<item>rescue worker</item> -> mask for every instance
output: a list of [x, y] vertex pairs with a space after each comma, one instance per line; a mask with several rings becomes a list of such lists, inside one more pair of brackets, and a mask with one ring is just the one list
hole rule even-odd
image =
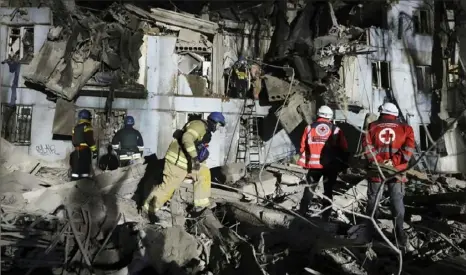
[[120, 163], [120, 167], [126, 166], [132, 163], [133, 160], [140, 159], [142, 156], [144, 148], [144, 144], [143, 139], [139, 131], [133, 128], [135, 123], [134, 117], [130, 116], [126, 116], [124, 120], [124, 127], [118, 131], [115, 135], [112, 140], [112, 148], [116, 151], [119, 158]]
[[146, 200], [143, 207], [146, 212], [153, 213], [157, 211], [170, 199], [174, 192], [188, 175], [189, 172], [194, 181], [194, 203], [195, 211], [200, 212], [206, 207], [210, 205], [210, 170], [203, 162], [208, 158], [208, 152], [206, 146], [210, 141], [212, 134], [216, 131], [219, 126], [225, 127], [225, 119], [222, 113], [218, 112], [213, 112], [208, 116], [207, 120], [199, 119], [195, 119], [185, 124], [182, 130], [177, 130], [165, 156], [165, 160], [162, 183], [156, 186]]
[[93, 129], [91, 123], [92, 118], [91, 114], [88, 110], [84, 109], [78, 113], [78, 124], [73, 128], [72, 133], [72, 143], [75, 149], [70, 155], [71, 177], [71, 181], [77, 180], [83, 178], [89, 178], [91, 171], [92, 159], [97, 158], [97, 148], [96, 143], [94, 139]]
[[[397, 107], [392, 103], [386, 102], [379, 108], [380, 116], [377, 120], [369, 124], [367, 132], [363, 141], [363, 148], [365, 156], [370, 163], [377, 163], [392, 166], [398, 170], [406, 169], [415, 149], [415, 142], [413, 130], [411, 126], [398, 120], [399, 112]], [[407, 242], [407, 238], [403, 228], [405, 209], [403, 200], [404, 192], [404, 184], [406, 180], [403, 176], [401, 180], [398, 178], [386, 182], [390, 195], [391, 210], [394, 220], [395, 232], [398, 243], [402, 246], [406, 246]], [[376, 199], [379, 189], [383, 188], [382, 181], [377, 172], [371, 174], [368, 180], [368, 197], [367, 212], [370, 217], [376, 204]], [[371, 223], [370, 227], [373, 229]]]
[[[324, 105], [319, 108], [316, 121], [306, 127], [301, 140], [300, 153], [300, 157], [297, 164], [309, 170], [306, 177], [308, 184], [313, 185], [305, 189], [300, 205], [300, 213], [304, 215], [307, 211], [313, 196], [310, 190], [315, 190], [321, 177], [323, 176], [324, 188], [324, 195], [332, 200], [333, 185], [336, 183], [337, 175], [343, 164], [347, 161], [346, 156], [348, 147], [347, 142], [341, 129], [332, 123], [333, 113], [331, 108]], [[325, 221], [329, 219], [331, 212], [331, 208], [323, 212], [322, 217]], [[332, 204], [328, 200], [324, 199], [323, 204], [324, 209]]]

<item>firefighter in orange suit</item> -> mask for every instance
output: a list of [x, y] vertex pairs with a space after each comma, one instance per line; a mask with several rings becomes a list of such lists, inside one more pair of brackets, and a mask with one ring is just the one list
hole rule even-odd
[[[348, 147], [347, 142], [341, 129], [332, 123], [333, 113], [332, 109], [327, 106], [321, 106], [318, 110], [316, 121], [306, 127], [301, 140], [299, 165], [308, 169], [307, 181], [311, 186], [312, 190], [315, 190], [319, 181], [322, 176], [324, 177], [324, 195], [332, 199], [333, 186], [336, 182], [338, 172], [342, 166], [347, 161], [346, 157]], [[306, 188], [300, 204], [300, 211], [303, 215], [307, 212], [309, 204], [313, 197], [309, 188]], [[331, 213], [331, 208], [323, 212], [322, 218], [327, 221]], [[324, 198], [323, 207], [326, 208], [332, 204]]]
[[[398, 170], [406, 169], [415, 149], [415, 142], [413, 130], [411, 126], [398, 120], [399, 112], [397, 107], [392, 103], [387, 102], [382, 105], [379, 110], [380, 114], [378, 120], [373, 122], [368, 125], [368, 130], [363, 141], [363, 146], [365, 158], [371, 163], [377, 163], [392, 166]], [[389, 190], [392, 215], [394, 219], [395, 233], [399, 244], [404, 247], [407, 243], [407, 238], [403, 228], [405, 209], [403, 199], [405, 178], [401, 179], [394, 179], [386, 182]], [[382, 181], [378, 173], [369, 176], [367, 212], [370, 216], [375, 206], [377, 193], [382, 186]]]
[[77, 125], [73, 128], [72, 133], [72, 143], [75, 149], [70, 155], [71, 177], [72, 180], [77, 180], [83, 178], [89, 178], [91, 172], [92, 158], [97, 158], [97, 148], [96, 143], [94, 139], [93, 133], [93, 129], [91, 123], [91, 114], [88, 110], [84, 109], [79, 112], [78, 116], [79, 120]]

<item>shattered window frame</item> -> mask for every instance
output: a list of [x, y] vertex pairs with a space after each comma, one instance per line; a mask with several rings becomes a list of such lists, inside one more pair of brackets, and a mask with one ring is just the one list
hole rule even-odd
[[[34, 56], [34, 50], [35, 30], [33, 25], [27, 25], [23, 26], [8, 26], [8, 37], [7, 41], [8, 41], [7, 47], [8, 55], [8, 59], [19, 60], [23, 64], [29, 64], [32, 60]], [[12, 48], [17, 40], [18, 45], [19, 51], [13, 52]], [[31, 37], [30, 45], [25, 43], [28, 32]], [[20, 32], [17, 33], [12, 32], [16, 30]], [[12, 42], [13, 37], [18, 39], [13, 41]], [[19, 54], [19, 56], [16, 55]]]
[[413, 26], [414, 32], [415, 34], [428, 35], [432, 34], [432, 14], [429, 8], [421, 8], [417, 10], [416, 10], [413, 15]]
[[417, 91], [420, 93], [428, 93], [432, 91], [433, 85], [433, 80], [431, 66], [420, 65], [416, 66], [415, 65], [416, 73], [416, 79]]
[[391, 63], [388, 61], [372, 61], [371, 63], [372, 79], [372, 86], [377, 89], [384, 89], [386, 90], [391, 89]]
[[33, 105], [29, 105], [19, 104], [12, 106], [6, 103], [2, 103], [1, 106], [2, 122], [1, 135], [4, 139], [17, 146], [30, 146], [31, 144], [32, 127]]

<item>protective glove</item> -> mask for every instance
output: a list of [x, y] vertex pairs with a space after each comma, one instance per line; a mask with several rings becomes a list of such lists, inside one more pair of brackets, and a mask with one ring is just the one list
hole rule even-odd
[[97, 151], [93, 152], [92, 153], [92, 158], [95, 159], [96, 159], [98, 155]]
[[198, 173], [200, 169], [200, 163], [197, 157], [196, 157], [192, 159], [192, 167], [191, 176], [195, 182], [196, 181], [198, 180]]

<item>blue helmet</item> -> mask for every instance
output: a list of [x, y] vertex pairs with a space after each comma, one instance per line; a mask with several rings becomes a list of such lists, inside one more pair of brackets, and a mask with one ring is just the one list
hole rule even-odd
[[78, 114], [78, 118], [81, 119], [88, 119], [86, 120], [92, 119], [92, 117], [90, 111], [86, 109], [81, 110]]
[[135, 123], [134, 117], [130, 116], [126, 116], [124, 120], [125, 127], [126, 126], [133, 126]]
[[208, 116], [208, 120], [210, 120], [214, 122], [218, 123], [222, 126], [225, 126], [226, 122], [225, 123], [225, 118], [221, 112], [213, 112]]

